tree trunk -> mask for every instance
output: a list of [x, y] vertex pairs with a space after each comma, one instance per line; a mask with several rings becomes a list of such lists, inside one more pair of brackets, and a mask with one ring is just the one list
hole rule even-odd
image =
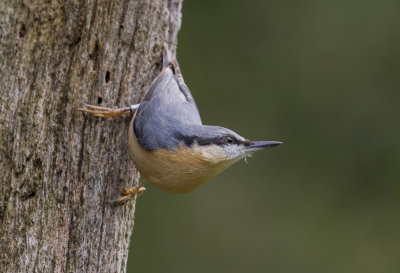
[[52, 1], [32, 0], [6, 0], [0, 2], [0, 221], [0, 272], [125, 272], [126, 268], [130, 238], [134, 222], [135, 200], [119, 207], [109, 202], [119, 197], [119, 189], [137, 184], [138, 174], [129, 157], [127, 142], [129, 118], [120, 118], [113, 120], [104, 120], [74, 111], [85, 103], [108, 106], [127, 106], [140, 101], [151, 82], [160, 70], [162, 62], [162, 49], [165, 42], [175, 50], [181, 19], [181, 0], [114, 1], [110, 0], [56, 0]]

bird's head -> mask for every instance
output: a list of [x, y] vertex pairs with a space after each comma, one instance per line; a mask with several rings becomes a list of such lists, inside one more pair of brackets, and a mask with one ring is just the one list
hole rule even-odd
[[184, 141], [186, 145], [192, 147], [198, 151], [200, 151], [205, 158], [216, 164], [221, 163], [225, 163], [229, 166], [237, 161], [250, 155], [254, 152], [260, 150], [273, 147], [281, 144], [283, 142], [275, 141], [251, 141], [246, 139], [229, 129], [217, 126], [201, 126], [196, 126], [186, 133], [185, 136], [180, 136], [181, 141]]

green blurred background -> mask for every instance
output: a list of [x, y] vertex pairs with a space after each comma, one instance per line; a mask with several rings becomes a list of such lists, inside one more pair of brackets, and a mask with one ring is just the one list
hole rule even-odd
[[205, 124], [225, 126], [252, 140], [282, 140], [284, 145], [258, 153], [246, 163], [241, 161], [197, 190], [187, 195], [175, 195], [162, 192], [148, 185], [148, 191], [138, 199], [135, 227], [128, 263], [128, 272], [200, 272], [278, 272], [355, 273], [400, 272], [400, 0], [366, 1], [251, 1], [184, 1], [182, 30], [179, 35], [178, 57], [187, 83], [196, 100]]

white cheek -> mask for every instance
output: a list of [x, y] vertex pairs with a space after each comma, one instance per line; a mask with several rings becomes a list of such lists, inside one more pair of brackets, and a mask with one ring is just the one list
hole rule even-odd
[[245, 149], [244, 147], [233, 145], [217, 146], [219, 145], [201, 146], [196, 145], [194, 148], [198, 153], [201, 153], [202, 157], [216, 163], [218, 162], [229, 161], [236, 159], [238, 160], [247, 156], [248, 156], [248, 154]]
[[246, 156], [246, 153], [244, 147], [233, 145], [226, 145], [228, 146], [224, 146], [224, 151], [227, 159], [230, 160], [238, 158], [236, 159], [238, 159], [242, 158]]
[[225, 160], [226, 154], [225, 156], [224, 150], [220, 147], [216, 145], [214, 145], [210, 146], [206, 147], [208, 148], [202, 149], [202, 153], [203, 157], [204, 157], [216, 162]]

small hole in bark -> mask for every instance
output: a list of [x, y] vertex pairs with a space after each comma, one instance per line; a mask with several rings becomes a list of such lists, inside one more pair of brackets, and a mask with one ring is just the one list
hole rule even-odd
[[98, 40], [96, 40], [94, 47], [94, 48], [91, 54], [89, 54], [89, 58], [96, 60], [100, 52], [100, 49]]
[[21, 195], [22, 200], [27, 200], [36, 196], [36, 189], [35, 187], [32, 189], [30, 189]]
[[102, 97], [98, 97], [97, 103], [100, 104], [102, 103]]
[[108, 70], [105, 75], [105, 81], [107, 84], [110, 80], [110, 73]]
[[34, 192], [33, 190], [28, 196], [27, 194], [27, 198], [33, 198], [36, 194], [35, 190]]
[[79, 44], [80, 40], [81, 42], [81, 37], [77, 37], [71, 44], [71, 46], [75, 46], [75, 45]]
[[42, 167], [42, 163], [40, 158], [36, 158], [33, 163], [34, 163], [34, 166], [40, 168]]
[[26, 28], [25, 24], [22, 24], [20, 28], [19, 35], [20, 38], [23, 38], [25, 36], [26, 32]]

